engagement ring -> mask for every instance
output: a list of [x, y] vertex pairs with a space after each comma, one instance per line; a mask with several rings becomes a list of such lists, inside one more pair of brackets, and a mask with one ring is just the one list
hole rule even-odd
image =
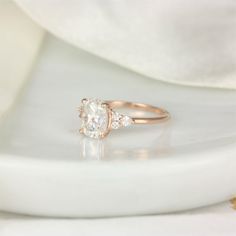
[[[129, 126], [135, 124], [154, 124], [162, 122], [167, 120], [170, 118], [170, 114], [165, 110], [161, 108], [141, 103], [136, 103], [124, 101], [104, 101], [97, 99], [88, 99], [86, 98], [81, 101], [82, 104], [79, 108], [80, 117], [82, 121], [80, 133], [92, 138], [100, 139], [105, 137], [109, 134], [111, 130]], [[141, 111], [154, 113], [157, 115], [153, 117], [132, 117], [118, 112], [115, 110], [121, 108], [126, 108], [134, 110], [141, 110]]]

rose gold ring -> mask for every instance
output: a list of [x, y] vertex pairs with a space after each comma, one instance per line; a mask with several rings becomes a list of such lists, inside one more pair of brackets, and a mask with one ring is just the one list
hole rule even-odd
[[[161, 108], [141, 103], [136, 103], [124, 101], [104, 101], [97, 99], [88, 99], [86, 98], [81, 100], [81, 105], [79, 108], [80, 117], [82, 121], [80, 132], [85, 135], [92, 138], [103, 138], [109, 134], [112, 129], [117, 129], [129, 126], [133, 124], [155, 124], [160, 123], [169, 119], [170, 115], [167, 111]], [[119, 109], [120, 108], [125, 108], [147, 112], [151, 112], [157, 115], [154, 117], [132, 117], [117, 112], [115, 109]]]

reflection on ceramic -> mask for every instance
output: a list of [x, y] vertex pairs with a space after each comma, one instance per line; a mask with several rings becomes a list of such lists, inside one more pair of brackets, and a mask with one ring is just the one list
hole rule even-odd
[[104, 157], [105, 151], [104, 144], [103, 140], [99, 139], [93, 139], [86, 137], [82, 137], [81, 140], [81, 155], [83, 159], [88, 160], [102, 160]]
[[[62, 217], [92, 217], [163, 213], [184, 210], [216, 203], [231, 198], [236, 192], [236, 157], [236, 91], [225, 90], [200, 89], [170, 85], [151, 80], [104, 61], [49, 37], [31, 79], [25, 87], [11, 111], [0, 125], [0, 209], [27, 214]], [[169, 122], [158, 125], [136, 126], [113, 131], [105, 141], [85, 139], [77, 133], [80, 123], [76, 109], [82, 97], [90, 97], [141, 102], [167, 108], [173, 117]]]
[[[161, 131], [154, 140], [148, 147], [144, 146], [145, 147], [139, 146], [141, 147], [129, 148], [130, 147], [125, 148], [115, 147], [116, 146], [114, 141], [108, 139], [96, 140], [98, 139], [93, 139], [79, 135], [80, 142], [81, 148], [81, 158], [88, 161], [93, 160], [99, 161], [106, 160], [106, 161], [111, 160], [120, 160], [125, 159], [136, 160], [134, 159], [141, 160], [146, 160], [152, 158], [157, 158], [163, 156], [163, 154], [167, 154], [169, 149], [170, 139], [171, 123], [167, 124], [162, 124], [160, 129]], [[137, 126], [133, 129], [138, 128]]]

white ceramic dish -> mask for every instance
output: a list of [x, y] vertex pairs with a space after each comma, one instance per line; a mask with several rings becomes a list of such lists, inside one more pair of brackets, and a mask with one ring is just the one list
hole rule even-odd
[[[37, 215], [63, 217], [89, 217], [165, 213], [199, 207], [227, 200], [236, 193], [236, 127], [236, 91], [192, 88], [161, 83], [131, 72], [72, 47], [49, 36], [32, 77], [23, 90], [15, 106], [2, 123], [0, 127], [0, 197], [0, 210]], [[92, 97], [104, 99], [120, 99], [148, 103], [166, 108], [172, 115], [172, 120], [166, 124], [132, 127], [112, 132], [107, 138], [101, 141], [82, 137], [78, 134], [79, 124], [76, 109], [83, 97]]]

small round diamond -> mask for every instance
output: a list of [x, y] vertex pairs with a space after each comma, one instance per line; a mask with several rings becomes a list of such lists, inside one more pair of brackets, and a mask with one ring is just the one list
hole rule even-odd
[[113, 130], [114, 129], [118, 129], [120, 126], [119, 122], [114, 122], [116, 121], [112, 122], [111, 126]]
[[118, 129], [120, 126], [120, 121], [122, 117], [119, 113], [116, 112], [112, 112], [112, 121], [111, 125], [112, 129]]
[[120, 114], [117, 112], [113, 112], [112, 115], [112, 121], [111, 125], [112, 129], [117, 129], [123, 127], [125, 127], [131, 125], [133, 121], [132, 120], [129, 116], [124, 115]]
[[127, 127], [127, 126], [131, 125], [133, 121], [132, 120], [129, 116], [123, 116], [122, 121], [121, 121], [123, 126]]

